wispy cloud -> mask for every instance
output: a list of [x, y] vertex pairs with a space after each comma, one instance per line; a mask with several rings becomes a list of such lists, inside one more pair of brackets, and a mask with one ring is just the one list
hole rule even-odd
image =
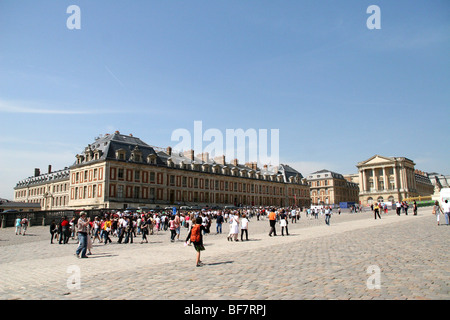
[[111, 75], [124, 89], [125, 87], [123, 83], [106, 65], [105, 64], [105, 68], [110, 75]]
[[61, 109], [55, 108], [47, 108], [43, 107], [40, 103], [30, 102], [23, 101], [19, 102], [4, 101], [0, 100], [0, 112], [11, 113], [41, 114], [69, 115], [82, 114], [91, 114], [97, 112], [90, 110], [82, 110], [59, 108]]
[[55, 108], [54, 103], [44, 105], [43, 103], [31, 101], [10, 101], [0, 100], [0, 113], [32, 114], [60, 115], [82, 115], [97, 114], [118, 113], [125, 112], [123, 111], [92, 109], [89, 110], [85, 109], [80, 109], [72, 107], [67, 108], [66, 106], [56, 107]]

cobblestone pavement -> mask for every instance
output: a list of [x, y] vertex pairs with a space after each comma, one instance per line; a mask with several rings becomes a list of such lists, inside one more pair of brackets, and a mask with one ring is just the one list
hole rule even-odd
[[[31, 226], [26, 236], [16, 235], [14, 228], [0, 229], [0, 299], [99, 300], [103, 299], [202, 300], [279, 300], [354, 299], [358, 300], [425, 299], [445, 300], [450, 298], [450, 264], [448, 244], [450, 227], [445, 225], [438, 226], [430, 208], [419, 208], [419, 215], [397, 216], [393, 211], [382, 215], [382, 219], [374, 219], [372, 213], [332, 215], [330, 226], [325, 225], [323, 217], [310, 220], [303, 217], [296, 223], [289, 223], [289, 236], [282, 236], [278, 225], [276, 237], [268, 237], [268, 221], [252, 219], [249, 226], [249, 241], [227, 242], [228, 225], [224, 223], [223, 234], [215, 235], [215, 223], [212, 224], [212, 233], [204, 237], [205, 249], [202, 253], [203, 267], [195, 267], [195, 249], [190, 246], [185, 247], [182, 240], [171, 243], [169, 231], [149, 236], [149, 243], [140, 244], [140, 236], [134, 239], [134, 244], [118, 244], [116, 238], [108, 245], [95, 243], [89, 259], [79, 259], [74, 255], [77, 245], [75, 239], [64, 245], [50, 244], [49, 227]], [[182, 227], [181, 240], [186, 237], [187, 231]]]

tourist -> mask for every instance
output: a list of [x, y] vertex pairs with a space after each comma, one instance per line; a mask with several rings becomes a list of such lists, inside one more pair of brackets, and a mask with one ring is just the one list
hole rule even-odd
[[380, 212], [379, 214], [380, 206], [378, 203], [375, 203], [374, 210], [374, 216], [376, 221], [377, 217], [378, 214], [378, 218], [381, 219]]
[[245, 241], [243, 239], [244, 232], [246, 236], [246, 241], [248, 241], [248, 225], [249, 221], [246, 216], [246, 214], [243, 214], [241, 221], [241, 241]]
[[291, 223], [296, 223], [297, 217], [297, 213], [295, 209], [292, 209], [291, 212]]
[[108, 242], [111, 243], [112, 241], [109, 236], [110, 235], [112, 222], [111, 222], [109, 217], [106, 217], [103, 228], [103, 234], [105, 239], [104, 242], [105, 246]]
[[408, 215], [408, 210], [409, 206], [407, 202], [405, 200], [402, 205], [403, 209], [404, 209], [405, 215]]
[[402, 207], [400, 202], [398, 200], [396, 203], [396, 212], [399, 217], [400, 215], [401, 207]]
[[17, 219], [15, 221], [15, 233], [16, 235], [20, 235], [21, 233], [21, 220], [23, 220], [19, 217], [17, 217]]
[[216, 218], [216, 232], [217, 234], [222, 233], [222, 225], [224, 221], [224, 218], [220, 211]]
[[93, 225], [94, 233], [94, 237], [93, 241], [95, 241], [95, 239], [98, 239], [98, 243], [101, 243], [100, 232], [101, 228], [101, 224], [98, 217], [96, 216], [94, 219]]
[[81, 254], [81, 258], [88, 258], [86, 254], [87, 248], [89, 219], [86, 219], [86, 214], [83, 210], [80, 215], [82, 216], [78, 219], [77, 227], [78, 231], [78, 239], [79, 245], [77, 249], [76, 250], [76, 255], [79, 259], [80, 257], [80, 252]]
[[73, 241], [75, 238], [75, 231], [76, 223], [76, 219], [74, 216], [69, 223], [69, 230], [70, 236], [72, 239]]
[[134, 228], [133, 221], [134, 220], [129, 217], [127, 217], [126, 220], [125, 234], [125, 238], [124, 243], [133, 243], [133, 233], [134, 235], [133, 228]]
[[[192, 212], [189, 216], [189, 220], [188, 218], [186, 221], [188, 231], [188, 235], [191, 232], [192, 228], [195, 223], [195, 218], [193, 213]], [[190, 246], [191, 244], [189, 239], [187, 239], [186, 243], [185, 241], [185, 246], [188, 245]]]
[[176, 233], [176, 228], [175, 217], [173, 216], [170, 217], [169, 225], [169, 229], [171, 234], [170, 241], [173, 242], [175, 241]]
[[270, 208], [268, 216], [269, 220], [270, 229], [269, 236], [272, 236], [272, 232], [276, 237], [276, 224], [277, 216], [275, 212], [274, 208]]
[[141, 225], [141, 232], [142, 236], [141, 245], [144, 241], [147, 243], [148, 243], [147, 236], [149, 233], [149, 229], [151, 224], [151, 220], [149, 217], [148, 220], [145, 216], [142, 218]]
[[177, 213], [174, 218], [175, 225], [176, 239], [178, 241], [180, 236], [181, 230], [181, 220], [180, 213]]
[[87, 255], [92, 255], [91, 248], [92, 250], [93, 245], [93, 241], [92, 237], [93, 233], [93, 224], [90, 220], [90, 218], [88, 218], [87, 237], [87, 246], [86, 244], [87, 251]]
[[286, 214], [285, 215], [285, 210], [282, 210], [280, 214], [280, 224], [282, 236], [284, 236], [284, 230], [286, 230], [286, 235], [289, 235], [288, 230], [288, 218]]
[[417, 215], [417, 208], [418, 210], [417, 204], [415, 199], [413, 202], [413, 214], [416, 215]]
[[28, 224], [29, 223], [27, 218], [25, 216], [21, 221], [22, 235], [25, 236], [26, 230], [27, 230]]
[[332, 209], [327, 206], [326, 206], [324, 210], [325, 218], [325, 223], [329, 226], [330, 226], [331, 210]]
[[443, 213], [443, 211], [441, 207], [440, 206], [438, 201], [435, 201], [435, 203], [433, 207], [432, 213], [436, 215], [437, 223], [438, 227], [440, 224], [440, 213]]
[[447, 199], [444, 202], [443, 207], [443, 211], [446, 221], [447, 226], [449, 225], [450, 219], [450, 204]]
[[50, 225], [51, 242], [51, 244], [53, 244], [53, 240], [58, 231], [58, 227], [57, 226], [55, 220], [52, 220], [52, 221]]
[[229, 219], [230, 217], [230, 225], [229, 234], [227, 240], [230, 241], [234, 241], [232, 240], [238, 241], [239, 225], [239, 213], [236, 212], [235, 214], [230, 214]]
[[194, 250], [195, 249], [197, 253], [196, 260], [196, 267], [200, 267], [204, 265], [200, 259], [201, 255], [201, 251], [205, 250], [203, 243], [202, 230], [203, 232], [204, 227], [202, 224], [202, 219], [201, 217], [197, 217], [195, 221], [195, 224], [189, 232], [186, 239], [187, 244], [189, 240], [194, 246]]

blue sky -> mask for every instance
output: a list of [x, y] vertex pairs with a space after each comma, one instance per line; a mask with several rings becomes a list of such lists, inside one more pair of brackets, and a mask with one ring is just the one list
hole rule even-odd
[[[415, 161], [417, 169], [449, 174], [450, 58], [450, 1], [298, 1], [232, 1], [86, 1], [76, 0], [31, 1], [1, 0], [0, 5], [0, 198], [12, 198], [16, 182], [33, 174], [35, 167], [45, 172], [50, 163], [55, 171], [73, 164], [76, 155], [97, 136], [117, 130], [125, 134], [131, 133], [149, 144], [164, 147], [177, 144], [171, 140], [171, 133], [178, 128], [193, 130], [194, 120], [202, 121], [203, 128], [232, 129], [280, 129], [280, 162], [290, 164], [304, 175], [324, 168], [344, 174], [357, 173], [356, 164], [377, 154], [388, 156], [405, 156]], [[370, 15], [365, 11], [373, 3], [381, 9], [381, 30], [369, 30], [365, 24]], [[78, 5], [81, 11], [81, 30], [69, 30], [65, 24], [70, 15], [66, 11], [69, 5]]]

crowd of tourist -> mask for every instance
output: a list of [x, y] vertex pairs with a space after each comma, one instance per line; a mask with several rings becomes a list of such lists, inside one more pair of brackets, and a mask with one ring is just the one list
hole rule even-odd
[[[151, 210], [146, 212], [126, 211], [112, 212], [90, 218], [83, 211], [78, 219], [74, 217], [69, 220], [65, 216], [57, 223], [53, 220], [50, 226], [51, 244], [55, 238], [60, 244], [66, 244], [70, 239], [77, 240], [78, 246], [76, 254], [82, 258], [87, 258], [94, 242], [106, 244], [114, 242], [125, 244], [136, 242], [148, 243], [148, 236], [157, 234], [162, 231], [170, 231], [170, 242], [180, 241], [181, 229], [186, 227], [188, 236], [185, 241], [185, 246], [193, 243], [198, 255], [197, 260], [200, 261], [200, 251], [204, 250], [202, 236], [214, 232], [221, 235], [223, 228], [223, 224], [229, 224], [229, 232], [227, 236], [227, 241], [249, 241], [249, 223], [250, 219], [268, 220], [269, 236], [277, 236], [276, 225], [280, 227], [282, 236], [289, 235], [288, 224], [297, 222], [303, 214], [307, 220], [324, 218], [326, 225], [330, 225], [332, 214], [341, 214], [341, 208], [334, 208], [330, 206], [312, 206], [308, 208], [287, 207], [283, 208], [272, 207], [258, 208], [244, 208], [217, 210], [208, 209], [196, 210], [183, 210], [175, 213], [171, 211], [155, 211]], [[375, 219], [381, 219], [381, 213], [387, 213], [389, 209], [386, 204], [374, 203], [370, 208], [374, 214]], [[192, 227], [197, 224], [201, 233], [201, 239], [198, 243], [190, 239]], [[408, 204], [397, 202], [394, 207], [399, 215], [401, 210], [407, 216]], [[348, 209], [350, 213], [362, 212], [361, 206], [355, 206]], [[417, 214], [417, 205], [414, 201], [413, 206], [414, 214]], [[215, 221], [215, 229], [212, 229], [212, 221]], [[199, 261], [196, 265], [202, 265]]]

